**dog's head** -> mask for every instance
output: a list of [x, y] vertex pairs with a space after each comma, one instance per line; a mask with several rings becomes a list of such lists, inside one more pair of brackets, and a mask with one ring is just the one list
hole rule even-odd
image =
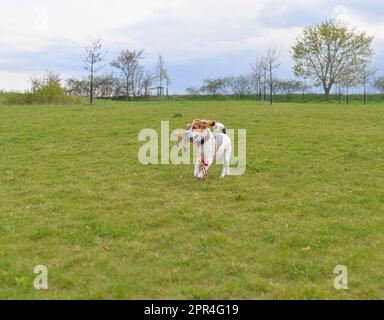
[[208, 128], [209, 127], [214, 127], [216, 123], [216, 121], [212, 120], [207, 120], [195, 119], [192, 123], [188, 125], [187, 130], [204, 130]]
[[207, 130], [210, 131], [209, 127], [213, 127], [217, 124], [215, 120], [207, 120], [195, 119], [192, 123], [188, 124], [185, 131], [183, 132], [176, 132], [175, 134], [178, 140], [176, 144], [179, 148], [183, 148], [185, 150], [188, 143], [192, 143], [196, 140], [203, 139], [206, 134], [207, 134]]

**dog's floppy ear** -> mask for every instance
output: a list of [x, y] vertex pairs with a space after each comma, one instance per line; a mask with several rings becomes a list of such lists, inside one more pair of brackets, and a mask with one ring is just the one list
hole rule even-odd
[[208, 123], [210, 127], [214, 127], [216, 125], [216, 121], [214, 120], [209, 120]]
[[200, 119], [197, 119], [193, 120], [191, 127], [193, 129], [200, 129], [200, 125], [201, 121]]

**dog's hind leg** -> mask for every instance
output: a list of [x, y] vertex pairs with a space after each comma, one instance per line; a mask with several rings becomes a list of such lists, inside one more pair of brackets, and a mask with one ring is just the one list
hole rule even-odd
[[229, 171], [230, 161], [231, 154], [232, 152], [231, 147], [228, 147], [224, 152], [223, 158], [224, 158], [223, 164], [223, 168], [222, 173], [220, 177], [220, 178], [224, 178], [227, 175], [229, 175]]
[[225, 158], [225, 163], [226, 175], [229, 175], [230, 173], [230, 163], [232, 152], [232, 146], [230, 143], [226, 151]]
[[224, 163], [223, 168], [220, 178], [224, 178], [227, 174], [227, 170], [228, 170], [226, 166], [226, 163], [225, 165]]

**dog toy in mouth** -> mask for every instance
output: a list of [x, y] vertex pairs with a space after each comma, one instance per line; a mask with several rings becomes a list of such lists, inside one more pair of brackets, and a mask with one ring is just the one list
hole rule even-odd
[[[227, 175], [229, 175], [229, 168], [232, 150], [232, 145], [226, 129], [222, 123], [212, 120], [205, 120], [195, 119], [192, 123], [188, 124], [184, 132], [177, 132], [175, 136], [178, 136], [178, 147], [182, 147], [185, 152], [191, 142], [195, 150], [198, 157], [195, 163], [194, 176], [195, 177], [201, 180], [207, 180], [208, 176], [208, 171], [215, 159], [224, 165], [220, 178], [223, 178]], [[210, 127], [214, 128], [212, 132]]]

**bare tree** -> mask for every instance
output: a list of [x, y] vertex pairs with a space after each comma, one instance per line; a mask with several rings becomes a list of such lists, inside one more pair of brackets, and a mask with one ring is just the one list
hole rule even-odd
[[144, 67], [140, 66], [135, 70], [134, 77], [134, 81], [133, 79], [132, 83], [134, 86], [132, 90], [134, 96], [136, 97], [141, 96], [148, 97], [150, 94], [150, 92], [154, 83], [154, 75], [150, 72], [145, 70]]
[[167, 76], [165, 80], [166, 82], [166, 95], [168, 100], [170, 99], [169, 92], [169, 87], [171, 83], [171, 80], [169, 75], [167, 71]]
[[162, 56], [162, 55], [159, 54], [157, 63], [155, 68], [156, 72], [156, 76], [159, 82], [159, 84], [160, 98], [161, 98], [163, 87], [163, 82], [165, 81], [167, 88], [167, 92], [168, 90], [168, 86], [170, 82], [170, 78], [168, 72], [168, 70], [166, 69], [164, 60]]
[[262, 96], [262, 89], [263, 77], [265, 70], [265, 62], [263, 58], [256, 58], [256, 60], [252, 65], [251, 63], [253, 81], [255, 85], [255, 89], [257, 100], [261, 100]]
[[349, 104], [349, 92], [350, 88], [352, 88], [356, 87], [361, 84], [362, 77], [361, 76], [363, 68], [356, 69], [355, 63], [353, 63], [353, 66], [343, 68], [343, 70], [339, 72], [338, 77], [336, 81], [340, 86], [345, 86], [346, 88], [346, 104]]
[[383, 76], [376, 78], [373, 82], [373, 88], [374, 88], [380, 92], [380, 94], [384, 95], [384, 76]]
[[79, 96], [87, 96], [89, 92], [88, 91], [88, 81], [86, 80], [79, 80], [74, 78], [70, 78], [65, 81], [65, 92], [70, 95]]
[[146, 71], [143, 78], [142, 85], [143, 91], [143, 95], [144, 97], [148, 97], [150, 94], [155, 81], [155, 76], [152, 72], [148, 71]]
[[131, 83], [131, 92], [133, 97], [137, 97], [142, 95], [143, 88], [142, 84], [144, 77], [145, 71], [143, 67], [139, 65], [134, 69], [134, 71]]
[[363, 85], [363, 95], [364, 105], [367, 101], [367, 86], [368, 82], [374, 75], [376, 71], [374, 68], [370, 68], [365, 62], [357, 66], [357, 62], [353, 60], [351, 65], [346, 67], [340, 72], [338, 77], [335, 82], [339, 85], [339, 103], [341, 103], [341, 88], [342, 86], [346, 87], [346, 101], [349, 105], [349, 89], [357, 87]]
[[227, 78], [227, 83], [233, 94], [241, 98], [245, 97], [247, 95], [251, 94], [252, 88], [252, 77], [248, 75], [241, 75], [237, 76], [234, 76]]
[[275, 79], [274, 84], [274, 92], [278, 94], [284, 94], [288, 96], [290, 96], [294, 94], [302, 93], [305, 89], [302, 82], [297, 80], [281, 80]]
[[265, 62], [264, 60], [263, 71], [263, 101], [266, 101], [267, 79], [267, 67], [265, 63]]
[[133, 95], [135, 86], [134, 81], [135, 77], [135, 73], [139, 67], [139, 63], [140, 59], [142, 59], [144, 54], [144, 50], [142, 49], [138, 51], [134, 50], [132, 51], [128, 50], [123, 50], [117, 58], [111, 62], [111, 66], [116, 68], [121, 71], [125, 78], [126, 92], [125, 91], [126, 101], [128, 101], [130, 94], [130, 90]]
[[59, 84], [60, 86], [61, 80], [61, 76], [57, 73], [50, 71], [46, 71], [44, 75], [41, 77], [36, 76], [32, 76], [30, 79], [31, 83], [31, 88], [33, 92], [34, 92], [45, 86], [53, 84]]
[[264, 60], [265, 66], [268, 73], [269, 91], [269, 101], [272, 106], [273, 100], [273, 81], [274, 81], [273, 77], [273, 73], [276, 68], [280, 65], [279, 62], [280, 53], [277, 47], [269, 47], [265, 55]]
[[226, 90], [228, 85], [227, 80], [226, 78], [208, 78], [203, 80], [204, 84], [200, 89], [201, 92], [205, 92], [210, 95], [219, 95], [225, 93]]
[[186, 91], [188, 95], [195, 96], [199, 95], [200, 91], [200, 88], [198, 87], [193, 86], [195, 87], [190, 87], [186, 89]]
[[362, 72], [362, 78], [364, 103], [365, 105], [367, 102], [367, 85], [369, 81], [373, 78], [376, 72], [376, 69], [368, 67], [367, 65], [363, 65]]
[[113, 96], [115, 89], [117, 79], [111, 74], [106, 74], [104, 75], [96, 76], [94, 80], [95, 85], [94, 86], [95, 93], [95, 97], [104, 98], [110, 98]]
[[91, 46], [85, 48], [86, 53], [86, 57], [84, 60], [84, 67], [89, 73], [90, 86], [89, 90], [90, 104], [94, 103], [93, 102], [94, 92], [94, 78], [97, 72], [103, 67], [98, 65], [105, 59], [106, 53], [102, 52], [102, 46], [101, 41], [99, 38], [98, 40], [92, 43]]

